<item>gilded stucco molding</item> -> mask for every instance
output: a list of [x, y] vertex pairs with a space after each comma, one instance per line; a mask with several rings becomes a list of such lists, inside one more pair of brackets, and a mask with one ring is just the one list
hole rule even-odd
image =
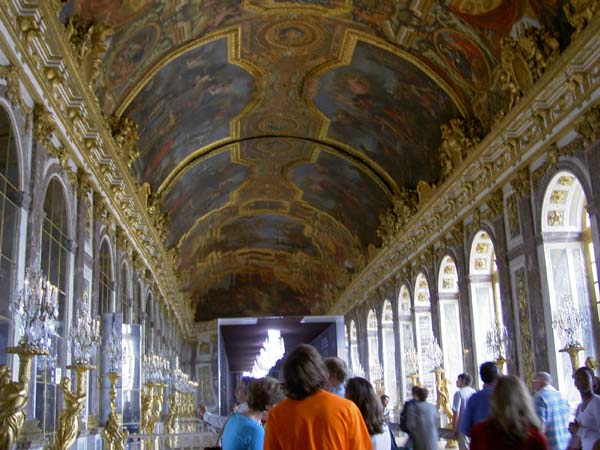
[[[84, 39], [77, 47], [68, 38], [69, 34], [57, 16], [59, 4], [58, 0], [40, 2], [34, 5], [21, 0], [5, 0], [6, 7], [0, 9], [0, 20], [7, 31], [6, 41], [0, 42], [2, 49], [17, 70], [29, 75], [20, 79], [24, 88], [44, 109], [38, 107], [35, 136], [51, 153], [60, 158], [62, 167], [73, 166], [68, 160], [89, 172], [97, 190], [111, 207], [112, 220], [120, 224], [130, 237], [133, 246], [148, 266], [153, 268], [158, 287], [163, 296], [172, 299], [171, 304], [184, 335], [189, 335], [191, 310], [189, 303], [178, 290], [173, 267], [165, 267], [166, 251], [162, 243], [163, 234], [154, 227], [156, 220], [151, 217], [137, 195], [138, 187], [129, 172], [126, 158], [121, 159], [122, 150], [113, 137], [110, 126], [100, 110], [96, 97], [91, 88], [98, 77], [98, 64], [108, 31], [104, 26], [92, 24], [71, 35]], [[51, 114], [55, 126], [51, 128], [41, 111]]]
[[[397, 238], [384, 247], [362, 272], [356, 276], [338, 300], [332, 312], [342, 314], [352, 309], [359, 299], [390, 277], [395, 269], [379, 278], [380, 269], [389, 256], [399, 253], [404, 254], [401, 260], [395, 259], [399, 267], [413, 261], [421, 249], [447, 234], [449, 229], [472, 214], [472, 210], [487, 202], [490, 194], [510, 181], [516, 171], [525, 168], [552, 149], [552, 144], [575, 130], [577, 118], [600, 98], [600, 17], [595, 17], [582, 33], [561, 55], [550, 55], [551, 62], [545, 65], [538, 81], [528, 89], [510, 111], [497, 121], [493, 129], [484, 137], [471, 154], [454, 171], [448, 179], [437, 187], [434, 197], [427, 206], [427, 210], [420, 208], [396, 233]], [[443, 228], [424, 236], [422, 232], [435, 214], [439, 214]], [[507, 211], [510, 220], [511, 208], [517, 209], [514, 195], [507, 198]], [[518, 229], [518, 212], [514, 226]], [[592, 108], [589, 113], [596, 114]]]
[[534, 373], [534, 360], [532, 344], [532, 336], [531, 332], [529, 304], [526, 286], [524, 269], [520, 269], [516, 275], [516, 286], [518, 302], [519, 323], [520, 327], [521, 341], [525, 379], [529, 387], [532, 388]]

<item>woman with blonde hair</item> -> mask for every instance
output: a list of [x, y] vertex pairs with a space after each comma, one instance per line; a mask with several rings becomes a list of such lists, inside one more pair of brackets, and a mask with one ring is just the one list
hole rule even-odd
[[517, 377], [513, 375], [499, 377], [491, 397], [490, 416], [486, 421], [477, 424], [472, 428], [470, 450], [548, 450], [547, 440], [541, 432], [542, 423], [535, 412], [532, 399], [523, 382]]

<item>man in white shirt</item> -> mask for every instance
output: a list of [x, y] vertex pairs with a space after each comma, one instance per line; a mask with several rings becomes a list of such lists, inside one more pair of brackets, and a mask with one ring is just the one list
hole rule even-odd
[[[247, 401], [248, 389], [250, 383], [255, 380], [251, 377], [242, 377], [240, 381], [236, 387], [235, 394], [236, 399], [239, 404], [237, 412], [242, 413], [248, 409]], [[202, 420], [215, 428], [219, 430], [223, 428], [229, 416], [222, 416], [209, 412], [204, 404], [201, 404], [199, 408], [200, 415]]]
[[460, 418], [463, 413], [469, 398], [476, 391], [471, 387], [472, 379], [471, 374], [463, 373], [458, 376], [456, 382], [457, 390], [454, 395], [452, 408], [453, 414], [452, 422], [454, 433], [454, 437], [457, 441], [459, 446], [459, 450], [467, 450], [469, 447], [469, 437], [460, 432], [459, 429]]

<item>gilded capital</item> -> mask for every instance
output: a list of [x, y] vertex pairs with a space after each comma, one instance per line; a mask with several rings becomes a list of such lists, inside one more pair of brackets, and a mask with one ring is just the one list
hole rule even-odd
[[563, 3], [563, 10], [568, 21], [574, 29], [572, 36], [572, 39], [576, 39], [591, 21], [600, 8], [600, 2], [597, 0], [571, 0]]
[[137, 142], [139, 138], [138, 131], [138, 125], [134, 120], [127, 117], [121, 117], [113, 116], [110, 120], [109, 125], [114, 139], [120, 152], [120, 156], [125, 164], [130, 167], [135, 160], [139, 155], [139, 151], [137, 147]]
[[43, 105], [39, 103], [35, 103], [33, 110], [33, 135], [34, 139], [42, 144], [47, 150], [52, 152], [54, 149], [54, 145], [52, 142], [52, 136], [56, 128], [55, 122], [52, 116]]
[[497, 217], [498, 215], [502, 214], [504, 207], [503, 201], [504, 197], [502, 188], [499, 188], [490, 195], [486, 201], [488, 207], [490, 211], [493, 218]]

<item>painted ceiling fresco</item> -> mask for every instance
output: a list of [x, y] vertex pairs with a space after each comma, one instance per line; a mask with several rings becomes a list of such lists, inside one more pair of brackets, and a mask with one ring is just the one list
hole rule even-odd
[[377, 236], [379, 218], [402, 188], [415, 189], [420, 180], [435, 184], [440, 176], [440, 125], [460, 116], [478, 119], [485, 130], [489, 129], [498, 110], [504, 106], [498, 75], [500, 41], [527, 22], [560, 28], [563, 21], [559, 0], [450, 0], [446, 2], [395, 0], [68, 0], [62, 14], [65, 20], [72, 14], [113, 28], [104, 59], [104, 80], [96, 93], [106, 115], [128, 116], [139, 123], [139, 156], [130, 168], [136, 181], [150, 185], [152, 197], [160, 199], [170, 223], [164, 247], [177, 250], [182, 287], [194, 304], [198, 321], [227, 316], [323, 314], [381, 244]]

